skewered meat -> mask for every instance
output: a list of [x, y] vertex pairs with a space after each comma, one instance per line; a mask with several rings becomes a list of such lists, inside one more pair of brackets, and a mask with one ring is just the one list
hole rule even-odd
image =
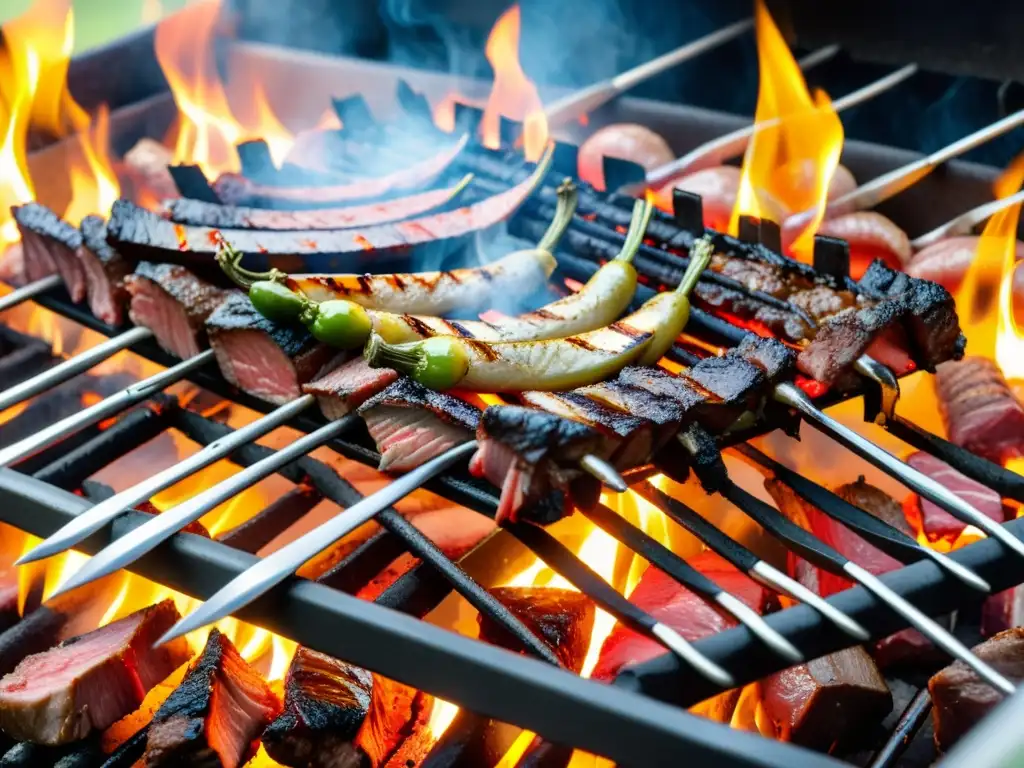
[[906, 233], [885, 216], [873, 211], [863, 211], [845, 214], [823, 221], [816, 233], [845, 240], [849, 243], [851, 255], [856, 261], [867, 264], [879, 257], [894, 266], [906, 266], [912, 257], [911, 243]]
[[451, 395], [434, 391], [420, 385], [405, 377], [402, 377], [358, 408], [381, 455], [379, 471], [403, 472], [416, 467], [457, 445], [471, 440], [479, 422], [480, 410]]
[[[962, 474], [941, 460], [923, 452], [917, 452], [907, 457], [907, 463], [930, 477], [997, 522], [1004, 522], [1006, 514], [999, 494]], [[953, 542], [963, 531], [967, 525], [929, 500], [912, 494], [906, 499], [904, 506], [907, 517], [925, 534], [929, 541], [945, 539]]]
[[301, 385], [315, 378], [336, 355], [337, 351], [317, 341], [304, 327], [275, 324], [257, 312], [248, 297], [235, 292], [207, 319], [206, 328], [221, 371], [228, 381], [247, 393], [275, 404], [284, 404], [300, 396]]
[[76, 253], [82, 242], [82, 236], [78, 229], [67, 223], [48, 208], [38, 203], [31, 202], [11, 209], [21, 237], [23, 250], [24, 277], [27, 282], [32, 282], [53, 274], [60, 274], [69, 295], [74, 303], [82, 302], [86, 295], [86, 277], [84, 269]]
[[634, 124], [613, 124], [601, 128], [584, 141], [579, 150], [579, 177], [601, 191], [605, 189], [603, 162], [604, 156], [618, 158], [636, 163], [649, 171], [671, 162], [675, 158], [675, 154], [662, 137], [645, 126]]
[[125, 286], [131, 297], [129, 316], [134, 324], [152, 330], [160, 346], [170, 354], [180, 359], [188, 359], [198, 354], [205, 345], [206, 337], [205, 321], [228, 297], [231, 293], [215, 287], [196, 277], [185, 268], [173, 265], [139, 262], [134, 273], [125, 278]]
[[[905, 270], [912, 276], [933, 281], [954, 292], [959, 288], [969, 267], [974, 260], [981, 238], [976, 236], [964, 236], [944, 239], [916, 253]], [[1013, 288], [1013, 300], [1016, 307], [1024, 308], [1024, 269], [1020, 268], [1019, 262], [1024, 258], [1024, 242], [1017, 241], [1015, 258], [1018, 263], [1014, 273]]]
[[248, 665], [228, 639], [218, 629], [212, 629], [202, 654], [189, 670], [181, 684], [174, 690], [152, 718], [144, 759], [147, 766], [213, 765], [222, 768], [238, 768], [255, 754], [258, 738], [264, 729], [281, 711], [281, 702], [261, 676]]
[[[956, 661], [931, 678], [928, 685], [933, 703], [934, 738], [937, 749], [945, 751], [1004, 699], [1001, 693], [979, 678], [976, 673], [960, 661]], [[975, 655], [1018, 685], [1024, 678], [1024, 628], [1015, 628], [1000, 633], [974, 648]]]
[[174, 153], [160, 142], [144, 137], [130, 150], [124, 155], [122, 173], [131, 190], [130, 198], [137, 200], [148, 199], [156, 201], [178, 197], [178, 190], [168, 169], [174, 160]]
[[355, 357], [303, 386], [303, 392], [315, 395], [322, 412], [327, 420], [337, 420], [352, 412], [371, 397], [377, 394], [396, 381], [399, 376], [394, 370], [383, 368], [371, 368], [362, 357]]
[[978, 455], [1000, 464], [1024, 454], [1024, 408], [1006, 382], [999, 367], [989, 359], [980, 357], [968, 357], [961, 361], [944, 363], [937, 368], [937, 387], [942, 415], [948, 437], [954, 443]]
[[982, 605], [981, 622], [981, 634], [986, 637], [990, 637], [1000, 632], [1017, 627], [1024, 626], [1024, 590], [1018, 585], [988, 597]]
[[[578, 591], [547, 587], [498, 587], [489, 591], [532, 631], [553, 649], [567, 669], [579, 672], [585, 659], [589, 645], [595, 616], [595, 606], [590, 599]], [[479, 617], [480, 639], [513, 650], [519, 650], [518, 643], [501, 627], [481, 613]]]
[[87, 280], [87, 290], [90, 309], [97, 318], [111, 325], [119, 325], [123, 318], [123, 305], [127, 302], [128, 296], [124, 283], [125, 279], [132, 271], [134, 265], [122, 257], [106, 242], [106, 222], [98, 216], [85, 216], [79, 225], [84, 241], [76, 253], [83, 267]]
[[191, 655], [187, 642], [181, 638], [155, 649], [152, 644], [180, 619], [172, 601], [167, 600], [87, 634], [66, 641], [48, 651], [25, 658], [12, 673], [0, 680], [0, 729], [15, 738], [50, 745], [63, 744], [83, 738], [93, 731], [105, 729], [140, 705], [146, 692], [186, 661]]

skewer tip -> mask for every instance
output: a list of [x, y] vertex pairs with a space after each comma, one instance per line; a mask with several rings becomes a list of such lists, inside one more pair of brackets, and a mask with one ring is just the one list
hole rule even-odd
[[610, 463], [592, 454], [587, 454], [580, 462], [580, 467], [597, 479], [603, 484], [619, 493], [624, 493], [629, 487], [625, 480]]
[[[193, 631], [185, 625], [191, 615], [180, 620], [173, 626], [167, 632], [154, 642], [153, 649], [157, 649], [179, 638], [183, 637]], [[202, 627], [196, 627], [193, 629], [198, 629]]]
[[955, 560], [942, 553], [927, 549], [930, 558], [943, 569], [954, 576], [963, 583], [984, 594], [989, 594], [993, 591], [988, 581]]
[[672, 628], [658, 621], [651, 629], [652, 634], [668, 649], [682, 660], [691, 665], [704, 677], [724, 689], [731, 689], [737, 685], [732, 675], [723, 668], [699, 652]]

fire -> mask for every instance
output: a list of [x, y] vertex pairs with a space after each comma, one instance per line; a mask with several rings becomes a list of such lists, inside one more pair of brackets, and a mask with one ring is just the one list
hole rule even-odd
[[98, 110], [94, 124], [78, 135], [84, 161], [72, 160], [69, 169], [71, 179], [72, 199], [63, 216], [66, 221], [77, 226], [86, 215], [108, 212], [120, 193], [120, 186], [111, 166], [108, 154], [109, 138], [109, 113], [105, 105]]
[[794, 233], [789, 248], [794, 257], [807, 262], [812, 259], [813, 236], [823, 216], [830, 182], [840, 158], [843, 141], [843, 127], [826, 93], [818, 91], [812, 97], [797, 63], [762, 1], [758, 0], [756, 7], [756, 27], [760, 80], [755, 122], [760, 128], [752, 137], [745, 154], [739, 191], [730, 224], [730, 233], [737, 234], [740, 215], [749, 215], [778, 221], [788, 212], [806, 211], [814, 213], [798, 233]]

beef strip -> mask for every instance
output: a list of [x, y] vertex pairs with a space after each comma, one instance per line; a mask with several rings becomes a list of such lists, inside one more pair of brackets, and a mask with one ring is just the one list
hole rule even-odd
[[235, 292], [207, 319], [205, 326], [221, 372], [229, 382], [251, 395], [279, 405], [295, 399], [301, 395], [301, 385], [315, 378], [337, 355], [337, 350], [317, 341], [304, 326], [277, 324], [262, 316], [245, 295]]
[[392, 369], [370, 367], [362, 356], [358, 356], [325, 373], [302, 387], [304, 393], [315, 395], [323, 415], [329, 420], [336, 420], [344, 417], [356, 409], [371, 397], [379, 393], [398, 379], [399, 374]]
[[381, 471], [403, 472], [421, 465], [457, 445], [471, 440], [479, 424], [480, 410], [449, 394], [428, 389], [406, 377], [402, 377], [358, 408], [381, 455], [379, 467]]
[[[497, 587], [489, 591], [530, 629], [553, 649], [567, 669], [579, 672], [585, 659], [589, 646], [595, 615], [595, 606], [590, 599], [578, 591], [547, 587]], [[501, 627], [481, 613], [478, 618], [480, 627], [480, 638], [490, 643], [516, 651], [520, 651], [520, 644]]]
[[75, 304], [86, 298], [86, 272], [76, 253], [83, 242], [81, 231], [66, 222], [44, 205], [33, 202], [19, 206], [12, 206], [11, 211], [21, 236], [24, 253], [24, 277], [27, 282], [32, 282], [53, 274], [60, 274], [70, 297]]
[[85, 216], [79, 226], [83, 240], [76, 253], [86, 275], [90, 309], [97, 318], [111, 325], [120, 325], [123, 320], [123, 306], [128, 302], [128, 294], [124, 282], [135, 266], [130, 261], [120, 256], [106, 241], [106, 222], [98, 216]]
[[[983, 485], [963, 475], [952, 467], [927, 453], [917, 452], [907, 458], [908, 464], [930, 477], [997, 522], [1005, 522], [1006, 512], [999, 494]], [[939, 507], [931, 501], [912, 494], [906, 500], [904, 506], [907, 518], [916, 524], [930, 541], [944, 540], [953, 541], [966, 529], [966, 524]]]
[[138, 707], [149, 690], [191, 657], [187, 641], [179, 639], [155, 649], [152, 644], [181, 618], [172, 601], [167, 600], [86, 634], [63, 642], [50, 650], [25, 658], [11, 673], [0, 680], [0, 729], [15, 738], [50, 745], [63, 744], [83, 738], [94, 731], [103, 730]]
[[145, 754], [145, 764], [150, 767], [191, 765], [221, 768], [238, 768], [255, 754], [259, 736], [267, 725], [281, 712], [281, 702], [266, 682], [241, 656], [229, 640], [218, 629], [212, 629], [202, 654], [189, 670], [182, 682], [158, 709], [150, 725]]
[[206, 283], [181, 266], [140, 262], [133, 273], [125, 277], [125, 287], [131, 297], [129, 316], [134, 324], [152, 330], [160, 346], [170, 354], [180, 359], [188, 359], [198, 354], [205, 345], [207, 336], [204, 323], [211, 314], [228, 299], [231, 293]]
[[978, 455], [1002, 465], [1009, 459], [1024, 455], [1024, 407], [1011, 390], [997, 365], [987, 358], [970, 357], [958, 362], [946, 362], [937, 367], [937, 389], [946, 432], [952, 442]]
[[[934, 741], [938, 751], [947, 751], [966, 733], [996, 706], [1004, 700], [1004, 695], [979, 678], [976, 673], [960, 661], [956, 661], [932, 677], [928, 685], [933, 704]], [[1017, 685], [1024, 680], [1024, 628], [1015, 628], [1000, 633], [973, 648], [974, 654]]]
[[655, 394], [643, 388], [624, 383], [620, 379], [578, 388], [575, 393], [596, 401], [608, 407], [627, 414], [641, 414], [656, 427], [654, 434], [654, 448], [658, 449], [665, 445], [676, 433], [686, 418], [686, 410], [683, 404], [673, 399]]

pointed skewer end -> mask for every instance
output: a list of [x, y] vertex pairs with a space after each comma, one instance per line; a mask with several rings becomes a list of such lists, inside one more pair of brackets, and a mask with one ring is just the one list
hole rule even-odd
[[[186, 625], [186, 623], [190, 617], [185, 617], [177, 623], [169, 630], [157, 640], [153, 644], [152, 648], [157, 649], [176, 640], [190, 633], [193, 629], [189, 629]], [[195, 627], [194, 629], [198, 629], [201, 627]]]
[[946, 555], [931, 549], [926, 549], [930, 558], [944, 570], [954, 576], [963, 583], [984, 594], [992, 593], [992, 587], [985, 579]]
[[628, 485], [625, 480], [610, 463], [592, 454], [588, 454], [580, 460], [580, 467], [605, 485], [619, 493], [623, 493], [628, 490]]
[[703, 676], [717, 685], [724, 689], [731, 689], [737, 685], [732, 675], [723, 668], [697, 651], [680, 635], [670, 627], [658, 621], [651, 629], [651, 633], [668, 649], [682, 660], [691, 665]]

